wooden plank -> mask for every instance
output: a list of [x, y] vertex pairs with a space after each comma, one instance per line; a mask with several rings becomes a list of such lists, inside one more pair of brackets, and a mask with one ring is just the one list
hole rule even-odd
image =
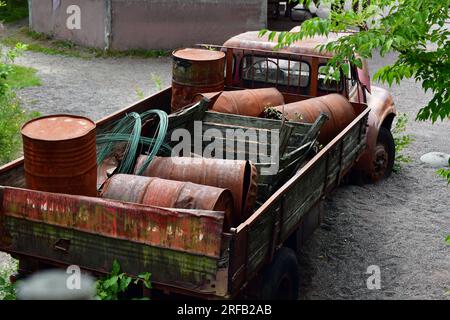
[[252, 226], [248, 231], [248, 241], [247, 245], [248, 247], [247, 276], [251, 275], [255, 271], [259, 264], [263, 262], [269, 252], [271, 241], [272, 230], [276, 215], [277, 215], [276, 204], [274, 204], [271, 209], [266, 211]]
[[[269, 130], [277, 129], [281, 129], [281, 121], [279, 120], [259, 118], [257, 117], [252, 117], [230, 114], [220, 113], [211, 111], [207, 111], [203, 120], [207, 122], [211, 122], [219, 124], [231, 124], [242, 127], [266, 129]], [[290, 120], [289, 124], [294, 126], [293, 133], [296, 134], [306, 134], [310, 129], [312, 125], [308, 123], [303, 123], [291, 121]]]

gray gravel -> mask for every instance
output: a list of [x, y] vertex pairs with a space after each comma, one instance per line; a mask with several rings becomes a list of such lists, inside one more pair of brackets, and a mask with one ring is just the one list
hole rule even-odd
[[[420, 86], [412, 81], [405, 81], [399, 86], [395, 86], [392, 90], [399, 111], [407, 113], [411, 119], [407, 132], [415, 135], [415, 140], [406, 152], [414, 161], [404, 166], [402, 172], [376, 185], [358, 186], [344, 186], [335, 191], [325, 204], [327, 222], [331, 228], [318, 230], [304, 248], [301, 257], [302, 281], [300, 299], [449, 299], [445, 292], [450, 289], [450, 248], [444, 243], [444, 236], [450, 233], [450, 204], [449, 189], [444, 181], [435, 175], [435, 170], [420, 163], [419, 157], [427, 152], [438, 151], [450, 153], [450, 122], [436, 124], [413, 122], [414, 117], [419, 107], [425, 104], [428, 98], [422, 92]], [[38, 69], [44, 86], [21, 90], [20, 94], [27, 108], [46, 114], [58, 112], [79, 114], [98, 119], [137, 100], [135, 91], [137, 87], [144, 89], [146, 94], [157, 91], [151, 79], [152, 72], [160, 77], [165, 86], [170, 82], [170, 58], [140, 59], [131, 58], [86, 60], [57, 56], [49, 56], [29, 52], [17, 62]], [[366, 286], [366, 270], [372, 264], [381, 268], [381, 290], [368, 290]], [[373, 69], [382, 66], [393, 57], [383, 60], [377, 57], [372, 64]]]
[[[425, 105], [430, 97], [425, 95], [418, 84], [411, 80], [405, 80], [398, 86], [391, 88], [398, 111], [409, 115], [410, 121], [406, 133], [414, 135], [415, 140], [404, 153], [412, 158], [412, 163], [403, 166], [403, 171], [376, 185], [356, 186], [344, 186], [336, 190], [325, 204], [326, 222], [331, 228], [322, 228], [317, 231], [304, 248], [301, 257], [302, 280], [300, 298], [305, 299], [449, 299], [450, 295], [446, 294], [450, 287], [450, 247], [445, 244], [444, 237], [450, 234], [450, 189], [444, 180], [435, 174], [436, 170], [421, 163], [419, 158], [425, 153], [435, 151], [450, 153], [450, 121], [444, 123], [414, 122], [415, 116], [420, 107]], [[381, 275], [381, 290], [368, 290], [366, 282], [370, 274], [366, 274], [367, 268], [372, 265], [380, 266]], [[392, 55], [383, 59], [376, 57], [371, 64], [372, 72], [394, 59]]]
[[142, 90], [145, 96], [158, 91], [156, 83], [152, 79], [152, 75], [160, 78], [163, 87], [169, 85], [171, 77], [171, 62], [170, 58], [141, 59], [135, 58], [82, 59], [62, 56], [51, 56], [38, 53], [28, 52], [22, 57], [17, 59], [16, 63], [32, 67], [38, 70], [38, 75], [42, 80], [43, 86], [22, 89], [19, 94], [27, 109], [40, 111], [43, 115], [55, 113], [63, 113], [83, 115], [95, 120], [99, 119], [138, 100], [137, 90]]

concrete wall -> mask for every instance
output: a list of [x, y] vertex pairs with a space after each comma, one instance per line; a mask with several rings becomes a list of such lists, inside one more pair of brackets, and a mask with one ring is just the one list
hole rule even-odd
[[[90, 47], [104, 48], [105, 44], [105, 1], [101, 0], [30, 0], [30, 20], [31, 28], [36, 31], [52, 35], [57, 39], [70, 40], [78, 44]], [[69, 16], [66, 11], [69, 6], [75, 4], [81, 8], [81, 29], [68, 30], [66, 23]]]
[[[267, 25], [267, 0], [30, 0], [30, 24], [32, 29], [36, 31], [54, 35], [57, 39], [67, 39], [81, 45], [100, 48], [110, 48], [116, 50], [125, 50], [137, 48], [146, 49], [170, 49], [204, 43], [221, 44], [230, 37], [236, 34], [250, 30], [259, 30]], [[68, 5], [78, 5], [81, 10], [81, 30], [69, 30], [66, 26], [66, 21], [69, 16], [66, 12]]]

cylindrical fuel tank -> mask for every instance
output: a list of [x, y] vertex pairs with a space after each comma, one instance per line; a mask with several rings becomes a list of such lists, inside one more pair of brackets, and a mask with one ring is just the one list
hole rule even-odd
[[54, 115], [38, 118], [27, 122], [22, 128], [25, 176], [27, 188], [41, 191], [90, 196], [97, 196], [97, 190], [96, 186], [97, 178], [96, 147], [96, 124], [87, 118], [69, 115]]
[[172, 112], [176, 112], [191, 103], [194, 96], [199, 93], [206, 92], [224, 91], [225, 54], [220, 51], [215, 51], [204, 49], [197, 49], [187, 48], [173, 51], [172, 97], [171, 107]]
[[[284, 96], [275, 88], [263, 88], [261, 89], [250, 89], [231, 91], [224, 91], [217, 99], [214, 103], [211, 109], [214, 111], [218, 112], [234, 114], [246, 116], [259, 117], [267, 107], [273, 107], [284, 104]], [[199, 101], [203, 97], [211, 98], [215, 93], [207, 93], [203, 94], [200, 94], [194, 97], [194, 102]]]
[[[142, 175], [180, 181], [188, 181], [194, 183], [222, 188], [230, 190], [233, 196], [234, 204], [233, 224], [237, 225], [242, 222], [251, 215], [256, 201], [257, 189], [257, 171], [255, 166], [249, 161], [202, 158], [176, 157], [155, 157]], [[141, 167], [146, 158], [145, 156], [140, 156], [135, 167], [135, 172]]]
[[302, 122], [311, 123], [315, 122], [322, 111], [330, 118], [325, 123], [321, 129], [319, 137], [319, 142], [325, 145], [335, 137], [349, 124], [357, 117], [354, 109], [350, 102], [343, 96], [338, 94], [330, 94], [323, 96], [309, 99], [276, 107], [276, 109], [284, 113], [288, 119], [296, 119]]
[[111, 199], [140, 204], [170, 208], [194, 209], [218, 211], [222, 211], [225, 213], [224, 220], [224, 228], [227, 229], [231, 226], [231, 218], [233, 210], [233, 201], [231, 192], [226, 189], [191, 183], [157, 178], [122, 174], [117, 174], [108, 179], [103, 187], [102, 194], [103, 198]]

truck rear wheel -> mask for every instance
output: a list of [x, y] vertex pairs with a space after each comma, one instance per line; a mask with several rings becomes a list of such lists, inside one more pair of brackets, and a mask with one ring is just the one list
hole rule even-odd
[[271, 264], [266, 267], [263, 274], [262, 281], [263, 281], [260, 299], [267, 300], [295, 300], [298, 298], [299, 284], [299, 273], [297, 257], [293, 250], [285, 247], [282, 247], [277, 251]]

